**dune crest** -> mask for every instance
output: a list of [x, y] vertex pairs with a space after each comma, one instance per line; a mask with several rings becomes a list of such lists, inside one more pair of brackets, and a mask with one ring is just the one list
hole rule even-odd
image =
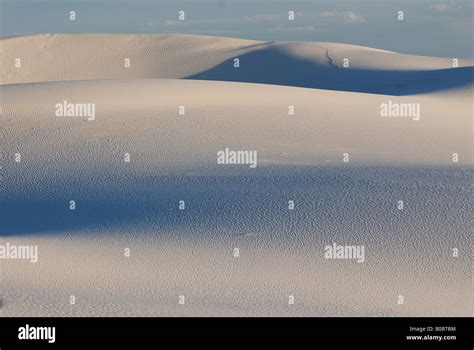
[[[0, 84], [13, 84], [51, 81], [129, 79], [189, 79], [243, 82], [395, 95], [408, 95], [471, 86], [473, 82], [474, 64], [472, 60], [459, 60], [457, 68], [453, 68], [452, 59], [407, 55], [353, 45], [317, 42], [313, 43], [269, 42], [194, 35], [104, 34], [45, 34], [0, 39], [1, 54], [0, 75]], [[21, 58], [21, 68], [12, 69], [16, 58]]]

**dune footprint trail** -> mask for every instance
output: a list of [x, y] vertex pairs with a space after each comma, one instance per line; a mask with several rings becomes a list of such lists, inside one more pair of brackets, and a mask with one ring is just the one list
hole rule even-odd
[[[38, 246], [38, 261], [1, 260], [1, 313], [8, 316], [388, 316], [468, 316], [471, 295], [470, 224], [473, 206], [472, 185], [472, 60], [461, 60], [455, 69], [450, 59], [403, 55], [392, 52], [344, 44], [268, 42], [184, 35], [77, 35], [48, 34], [1, 39], [2, 154], [5, 160], [0, 206], [3, 212], [0, 227], [1, 244]], [[352, 247], [353, 256], [335, 254], [338, 247]], [[22, 56], [21, 69], [12, 69], [9, 63]], [[343, 66], [349, 56], [350, 67]]]

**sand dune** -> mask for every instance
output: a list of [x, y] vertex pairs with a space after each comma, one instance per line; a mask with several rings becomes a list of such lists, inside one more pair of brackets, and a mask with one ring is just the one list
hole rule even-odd
[[[422, 95], [415, 97], [400, 97], [249, 84], [202, 81], [168, 80], [125, 80], [45, 83], [3, 86], [5, 120], [4, 124], [14, 137], [24, 141], [16, 147], [18, 151], [41, 150], [36, 169], [51, 166], [51, 155], [55, 149], [82, 149], [85, 143], [112, 142], [114, 136], [126, 144], [132, 138], [142, 143], [137, 150], [138, 155], [152, 152], [160, 155], [149, 159], [150, 163], [163, 169], [180, 164], [216, 166], [216, 151], [228, 147], [259, 150], [259, 165], [284, 164], [312, 165], [342, 162], [343, 153], [349, 153], [355, 164], [405, 164], [452, 165], [452, 153], [459, 153], [459, 164], [472, 164], [472, 154], [470, 146], [471, 104], [469, 97]], [[55, 104], [65, 101], [96, 103], [96, 119], [55, 117]], [[380, 117], [381, 104], [389, 101], [396, 103], [420, 103], [420, 120], [410, 118]], [[98, 161], [96, 152], [84, 152], [83, 157], [68, 160], [85, 166], [84, 162], [108, 163], [115, 160], [105, 158]], [[184, 106], [186, 115], [179, 115], [179, 106]], [[289, 115], [288, 106], [294, 106], [295, 115]], [[115, 149], [126, 149], [126, 145], [114, 145]], [[29, 142], [35, 134], [39, 138], [37, 142]], [[51, 140], [42, 144], [41, 139]]]
[[[2, 314], [8, 316], [83, 315], [152, 316], [465, 316], [471, 315], [470, 217], [472, 213], [472, 61], [461, 61], [459, 69], [448, 69], [449, 59], [410, 56], [350, 45], [282, 43], [193, 36], [108, 35], [52, 35], [41, 35], [1, 39], [2, 155], [5, 160], [0, 206], [3, 214], [0, 229], [1, 243], [39, 245], [39, 262], [0, 260]], [[323, 247], [334, 243], [366, 246], [366, 262], [326, 260]], [[258, 151], [258, 166], [217, 164], [217, 152], [226, 148]], [[95, 118], [56, 116], [56, 105], [64, 102], [95, 104]], [[421, 117], [381, 117], [381, 105], [389, 102], [395, 104], [419, 104]], [[254, 68], [238, 78], [226, 65], [239, 55], [242, 68], [251, 61]], [[353, 75], [338, 75], [340, 60], [350, 54]], [[315, 70], [320, 80], [307, 86], [302, 78]], [[21, 55], [22, 69], [14, 69], [6, 63]], [[123, 58], [131, 56], [131, 69], [123, 69]], [[353, 78], [365, 71], [368, 81]], [[288, 210], [288, 200], [294, 200], [296, 209]], [[131, 257], [124, 257], [124, 248], [131, 248]], [[178, 303], [180, 294], [186, 297], [185, 306]], [[68, 304], [72, 294], [78, 299], [75, 305]], [[68, 208], [72, 199], [78, 204], [75, 210]], [[404, 200], [404, 210], [396, 209], [399, 201]], [[399, 295], [404, 295], [404, 305], [397, 304]], [[187, 204], [184, 210], [178, 209], [181, 199]], [[234, 257], [234, 248], [240, 248], [240, 257]], [[452, 256], [453, 248], [459, 249], [459, 257]], [[295, 305], [288, 304], [290, 295], [295, 297]], [[343, 162], [344, 153], [349, 154], [349, 162]], [[458, 162], [453, 162], [453, 153], [459, 154]], [[127, 152], [131, 162], [123, 161]]]
[[[453, 69], [452, 59], [415, 56], [351, 45], [319, 42], [311, 43], [268, 42], [190, 35], [103, 35], [92, 34], [84, 35], [44, 34], [30, 36], [5, 38], [0, 41], [1, 51], [0, 84], [71, 80], [120, 79], [143, 79], [156, 78], [177, 79], [184, 78], [206, 80], [233, 81], [270, 84], [396, 95], [422, 93], [472, 85], [474, 61], [459, 59], [459, 68]], [[15, 58], [22, 58], [22, 68], [14, 68]], [[240, 59], [239, 68], [234, 67], [234, 58]], [[125, 67], [125, 59], [130, 59], [130, 67]], [[344, 69], [344, 61], [347, 57], [349, 66]]]

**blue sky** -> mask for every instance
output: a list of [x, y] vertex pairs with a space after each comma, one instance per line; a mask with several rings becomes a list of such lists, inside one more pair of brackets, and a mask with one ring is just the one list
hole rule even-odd
[[[303, 0], [186, 0], [104, 0], [88, 1], [66, 0], [0, 0], [1, 36], [43, 33], [184, 33], [223, 36], [261, 40], [310, 41], [326, 41], [356, 44], [407, 53], [445, 57], [473, 58], [473, 1], [431, 0]], [[69, 21], [68, 12], [75, 9], [77, 16], [76, 21]], [[186, 21], [178, 21], [178, 13], [182, 9], [186, 14]], [[296, 14], [295, 21], [288, 21], [288, 13], [291, 9]], [[404, 10], [404, 21], [398, 21], [396, 13]]]

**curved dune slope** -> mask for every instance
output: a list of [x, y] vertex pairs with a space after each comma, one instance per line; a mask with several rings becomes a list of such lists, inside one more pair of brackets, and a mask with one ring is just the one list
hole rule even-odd
[[[343, 153], [350, 153], [352, 162], [359, 164], [397, 164], [452, 165], [452, 153], [459, 153], [459, 164], [471, 164], [470, 136], [471, 104], [470, 98], [430, 95], [399, 97], [252, 84], [225, 82], [174, 80], [122, 80], [118, 81], [98, 81], [62, 82], [3, 86], [3, 100], [4, 124], [11, 138], [21, 141], [17, 148], [37, 150], [47, 147], [39, 154], [49, 158], [40, 161], [37, 167], [50, 166], [55, 149], [78, 148], [99, 142], [118, 143], [114, 147], [119, 150], [119, 144], [135, 142], [139, 154], [153, 150], [160, 156], [149, 160], [156, 166], [173, 166], [180, 163], [210, 166], [216, 164], [216, 152], [227, 147], [259, 150], [259, 164], [314, 164], [341, 163]], [[56, 117], [56, 104], [71, 103], [95, 103], [95, 118], [92, 122], [83, 117]], [[381, 117], [381, 104], [419, 104], [420, 118], [414, 121], [412, 117]], [[106, 165], [110, 159], [95, 160], [85, 153], [80, 153], [86, 158], [80, 161], [80, 168], [86, 168], [86, 159]], [[186, 115], [178, 114], [181, 105]], [[294, 115], [289, 115], [289, 105], [294, 111]], [[97, 158], [101, 152], [90, 152]]]
[[[442, 90], [470, 85], [473, 81], [473, 60], [460, 60], [459, 68], [453, 69], [452, 59], [406, 55], [380, 50], [346, 44], [318, 43], [265, 42], [216, 37], [188, 35], [132, 35], [86, 34], [73, 35], [57, 34], [46, 34], [0, 39], [1, 50], [0, 83], [5, 84], [51, 81], [105, 79], [183, 78], [209, 80], [249, 82], [337, 90], [396, 95], [404, 95]], [[21, 58], [21, 68], [12, 69], [16, 58]], [[235, 58], [239, 59], [239, 68], [235, 67]], [[344, 63], [347, 58], [348, 68]]]
[[[39, 261], [0, 260], [0, 312], [8, 316], [471, 316], [471, 229], [473, 202], [471, 61], [460, 61], [460, 68], [450, 70], [451, 60], [407, 55], [344, 44], [266, 42], [184, 35], [40, 35], [0, 39], [1, 147], [0, 241], [38, 246]], [[364, 247], [364, 261], [327, 259], [324, 248], [333, 244]], [[217, 153], [226, 149], [257, 152], [257, 166], [217, 163]], [[406, 116], [382, 116], [382, 106], [414, 106]], [[72, 104], [75, 117], [56, 112], [62, 103]], [[93, 116], [80, 113], [83, 104], [94, 106]], [[342, 61], [349, 56], [350, 68], [344, 68]], [[186, 305], [178, 304], [179, 296], [186, 296]], [[72, 294], [78, 300], [74, 306], [68, 302]], [[240, 68], [233, 67], [235, 57], [239, 58]], [[21, 56], [21, 68], [12, 66]], [[130, 68], [124, 68], [125, 59], [130, 58]], [[290, 295], [297, 301], [289, 306]], [[405, 304], [397, 303], [401, 294]]]
[[[213, 316], [309, 316], [466, 315], [470, 296], [469, 219], [472, 211], [471, 168], [464, 165], [469, 160], [470, 101], [463, 98], [422, 95], [416, 97], [424, 112], [420, 121], [379, 117], [379, 105], [387, 96], [238, 83], [155, 79], [151, 80], [85, 81], [13, 85], [2, 87], [7, 159], [3, 175], [4, 191], [0, 201], [4, 214], [0, 231], [4, 242], [39, 244], [39, 263], [2, 261], [4, 315]], [[325, 260], [323, 247], [333, 244], [361, 244], [366, 246], [366, 262]], [[253, 169], [246, 165], [217, 165], [216, 152], [225, 148], [258, 151], [258, 167]], [[96, 118], [55, 117], [55, 104], [63, 100], [96, 103]], [[450, 247], [460, 247], [460, 259], [449, 260]], [[400, 308], [396, 297], [402, 292], [407, 302]], [[73, 308], [67, 301], [72, 293], [79, 300]], [[450, 153], [460, 153], [460, 163], [453, 164]], [[403, 212], [395, 208], [400, 198], [407, 204]], [[186, 308], [178, 304], [178, 295], [186, 295]], [[288, 295], [296, 296], [296, 306], [288, 306]], [[350, 163], [342, 163], [342, 153], [350, 153]], [[288, 200], [295, 200], [296, 210], [287, 210]], [[123, 258], [123, 249], [131, 248], [131, 258]], [[395, 101], [411, 101], [410, 97], [390, 97]], [[177, 209], [180, 199], [187, 203], [184, 211]], [[295, 115], [288, 115], [288, 104], [295, 106]], [[186, 115], [178, 115], [179, 105], [185, 105]], [[69, 210], [69, 200], [76, 200], [76, 210]], [[238, 260], [232, 256], [235, 247], [241, 250]], [[124, 153], [130, 153], [131, 163], [124, 162]], [[13, 160], [16, 153], [22, 154], [19, 164]], [[454, 105], [459, 113], [451, 114]]]

